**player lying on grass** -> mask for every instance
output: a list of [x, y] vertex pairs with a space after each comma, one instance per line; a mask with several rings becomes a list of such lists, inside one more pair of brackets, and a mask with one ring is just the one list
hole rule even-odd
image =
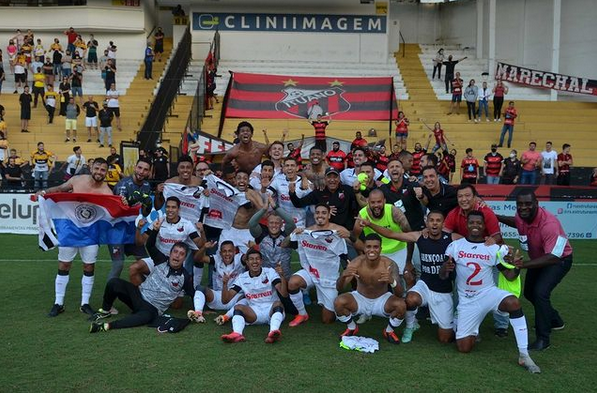
[[484, 215], [479, 211], [473, 210], [467, 216], [468, 237], [451, 242], [445, 253], [449, 258], [443, 265], [440, 271], [440, 277], [447, 279], [455, 275], [459, 303], [457, 309], [458, 314], [456, 334], [456, 342], [459, 352], [467, 353], [472, 350], [479, 331], [479, 327], [488, 312], [497, 310], [509, 313], [510, 319], [519, 351], [518, 363], [532, 373], [540, 373], [540, 369], [529, 356], [528, 349], [528, 333], [527, 324], [518, 298], [510, 293], [497, 287], [493, 278], [493, 268], [495, 267], [509, 279], [515, 277], [518, 273], [517, 269], [508, 269], [501, 263], [502, 257], [512, 253], [507, 246], [492, 245], [487, 247], [483, 234], [485, 227]]
[[[365, 237], [364, 254], [351, 261], [337, 282], [337, 290], [341, 291], [350, 281], [356, 278], [357, 282], [357, 289], [349, 293], [345, 293], [337, 297], [334, 303], [335, 310], [338, 320], [347, 324], [347, 328], [340, 336], [353, 336], [358, 334], [358, 327], [353, 319], [353, 315], [358, 314], [362, 315], [389, 318], [389, 322], [383, 333], [383, 337], [387, 339], [390, 343], [399, 344], [400, 340], [393, 329], [402, 323], [406, 309], [404, 299], [395, 295], [402, 293], [397, 265], [390, 259], [381, 255], [381, 237], [376, 234], [370, 234]], [[389, 286], [394, 290], [394, 294], [387, 290]]]
[[442, 280], [439, 276], [439, 272], [444, 262], [447, 247], [452, 241], [463, 237], [457, 234], [452, 234], [442, 231], [444, 216], [440, 211], [431, 211], [427, 217], [426, 228], [429, 235], [423, 236], [423, 231], [418, 231], [402, 233], [395, 232], [365, 220], [360, 220], [361, 225], [370, 227], [380, 235], [397, 240], [416, 243], [419, 250], [421, 265], [421, 274], [420, 279], [413, 287], [408, 290], [406, 297], [406, 327], [403, 333], [402, 342], [407, 343], [411, 341], [413, 333], [419, 328], [415, 317], [418, 306], [428, 306], [432, 323], [438, 324], [438, 340], [443, 343], [451, 342], [454, 338], [453, 323], [454, 309], [452, 295], [452, 280]]
[[[179, 297], [183, 292], [190, 296], [194, 295], [192, 276], [184, 269], [183, 264], [189, 251], [188, 246], [184, 243], [178, 242], [173, 245], [166, 260], [160, 258], [161, 253], [155, 245], [157, 234], [154, 230], [150, 235], [146, 244], [147, 250], [154, 262], [145, 281], [138, 287], [120, 278], [114, 278], [108, 281], [104, 294], [102, 308], [96, 313], [90, 327], [90, 333], [103, 332], [110, 330], [134, 327], [148, 324], [164, 313], [173, 301]], [[132, 309], [132, 314], [113, 322], [108, 323], [103, 320], [111, 316], [110, 311], [116, 298], [120, 300]]]
[[235, 254], [236, 247], [232, 241], [225, 241], [221, 243], [219, 253], [211, 256], [205, 255], [205, 250], [216, 246], [217, 242], [213, 241], [207, 243], [195, 254], [194, 259], [195, 263], [208, 263], [213, 264], [214, 269], [212, 279], [212, 288], [205, 287], [200, 285], [195, 288], [194, 303], [194, 310], [189, 310], [187, 316], [190, 320], [200, 323], [206, 322], [203, 316], [203, 311], [206, 301], [209, 308], [213, 310], [219, 310], [228, 311], [226, 314], [218, 316], [215, 320], [218, 324], [223, 324], [231, 318], [232, 314], [232, 308], [243, 295], [237, 293], [229, 302], [225, 303], [222, 300], [223, 279], [224, 275], [228, 276], [228, 286], [233, 285], [237, 277], [246, 270], [242, 260], [242, 254], [239, 253]]
[[245, 341], [243, 333], [246, 324], [254, 325], [270, 323], [270, 330], [265, 340], [266, 343], [273, 343], [281, 339], [280, 327], [284, 319], [284, 309], [282, 303], [278, 300], [277, 291], [283, 296], [287, 296], [287, 284], [283, 274], [281, 265], [276, 266], [276, 270], [262, 266], [262, 256], [260, 252], [251, 248], [246, 254], [247, 271], [239, 275], [233, 285], [229, 289], [228, 285], [230, 278], [227, 274], [223, 276], [222, 297], [222, 303], [229, 303], [237, 294], [242, 293], [245, 297], [242, 303], [234, 305], [234, 315], [232, 319], [233, 332], [220, 336], [223, 341], [229, 343], [235, 343]]

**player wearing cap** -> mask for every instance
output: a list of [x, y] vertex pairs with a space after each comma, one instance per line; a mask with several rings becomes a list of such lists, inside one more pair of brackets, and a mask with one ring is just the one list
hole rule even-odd
[[518, 298], [507, 291], [497, 288], [493, 276], [493, 270], [494, 266], [508, 278], [515, 276], [519, 273], [516, 269], [509, 269], [500, 263], [503, 257], [511, 253], [508, 247], [496, 245], [486, 246], [483, 234], [485, 225], [483, 213], [476, 211], [471, 211], [468, 215], [468, 236], [450, 243], [446, 251], [446, 256], [450, 258], [445, 262], [440, 270], [440, 277], [447, 279], [455, 272], [459, 303], [457, 308], [458, 316], [456, 334], [456, 342], [459, 352], [467, 353], [472, 350], [479, 331], [479, 326], [488, 312], [497, 310], [509, 313], [519, 352], [518, 363], [532, 373], [541, 373], [539, 368], [528, 355], [528, 335], [527, 324]]
[[245, 341], [243, 333], [246, 324], [254, 325], [270, 323], [270, 330], [265, 340], [266, 343], [273, 343], [281, 339], [280, 327], [284, 319], [284, 311], [282, 303], [278, 300], [277, 291], [283, 296], [288, 296], [286, 281], [283, 276], [281, 266], [274, 269], [262, 267], [262, 257], [259, 251], [251, 248], [246, 254], [247, 271], [238, 276], [234, 284], [228, 288], [230, 277], [225, 274], [222, 278], [222, 303], [229, 303], [239, 292], [245, 296], [246, 303], [235, 305], [232, 321], [233, 332], [220, 336], [223, 341], [229, 343], [235, 343]]
[[339, 276], [339, 270], [342, 259], [346, 259], [347, 247], [345, 239], [351, 235], [346, 228], [330, 223], [331, 211], [327, 204], [318, 204], [315, 209], [315, 224], [307, 229], [297, 228], [291, 236], [290, 241], [298, 241], [298, 251], [302, 269], [292, 275], [288, 283], [288, 289], [291, 301], [297, 309], [298, 313], [288, 326], [295, 327], [309, 319], [303, 300], [302, 289], [308, 290], [315, 286], [317, 293], [318, 304], [322, 305], [322, 322], [327, 323], [335, 322], [334, 301], [338, 294], [336, 287], [336, 282]]
[[[368, 318], [374, 316], [389, 318], [389, 322], [383, 333], [383, 337], [387, 339], [390, 343], [399, 344], [400, 340], [393, 330], [402, 323], [406, 308], [404, 300], [396, 294], [402, 293], [398, 271], [395, 263], [387, 257], [381, 256], [382, 240], [379, 235], [373, 233], [365, 236], [365, 253], [351, 261], [337, 281], [336, 289], [340, 291], [351, 281], [356, 278], [357, 282], [357, 289], [349, 293], [345, 293], [337, 297], [334, 303], [335, 310], [338, 320], [347, 324], [346, 330], [340, 336], [352, 336], [357, 335], [359, 329], [353, 318], [354, 314], [364, 315]], [[393, 289], [394, 293], [388, 292], [388, 285]]]

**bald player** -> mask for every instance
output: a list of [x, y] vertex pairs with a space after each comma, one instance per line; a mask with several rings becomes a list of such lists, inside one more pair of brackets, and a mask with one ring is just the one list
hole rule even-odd
[[239, 170], [249, 173], [261, 162], [263, 155], [267, 153], [269, 149], [269, 144], [263, 144], [252, 140], [254, 129], [251, 123], [244, 121], [239, 123], [236, 133], [238, 133], [239, 143], [229, 150], [224, 157], [222, 163], [222, 168], [235, 162]]

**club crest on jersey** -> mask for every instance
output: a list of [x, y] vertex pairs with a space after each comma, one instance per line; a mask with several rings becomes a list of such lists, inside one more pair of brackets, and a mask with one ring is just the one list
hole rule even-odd
[[330, 244], [332, 243], [334, 239], [330, 237], [326, 237], [328, 238], [324, 238], [325, 241]]
[[275, 109], [299, 118], [305, 118], [311, 102], [317, 100], [322, 107], [331, 115], [342, 113], [350, 110], [351, 104], [342, 96], [346, 91], [336, 86], [320, 90], [311, 90], [289, 87], [282, 89], [282, 92], [286, 95], [282, 99], [275, 104]]
[[267, 284], [269, 282], [269, 278], [266, 276], [262, 282], [263, 284]]
[[177, 229], [178, 232], [182, 232], [184, 231], [184, 227], [183, 226], [179, 226]]
[[88, 204], [80, 204], [75, 207], [75, 216], [79, 222], [83, 223], [83, 224], [91, 222], [96, 218], [98, 214], [97, 209], [95, 206]]

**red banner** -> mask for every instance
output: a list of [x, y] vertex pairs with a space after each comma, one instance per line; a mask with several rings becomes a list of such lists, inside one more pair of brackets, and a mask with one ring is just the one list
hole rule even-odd
[[321, 107], [323, 114], [339, 120], [389, 120], [391, 116], [396, 117], [396, 104], [392, 77], [360, 78], [338, 77], [308, 77], [260, 74], [234, 73], [232, 77], [228, 96], [226, 98], [225, 117], [244, 118], [284, 119], [293, 118], [307, 118], [309, 108], [316, 103]]
[[516, 83], [530, 87], [550, 89], [561, 91], [593, 95], [597, 95], [597, 81], [586, 78], [577, 77], [536, 70], [524, 67], [497, 62], [495, 79], [505, 81]]

